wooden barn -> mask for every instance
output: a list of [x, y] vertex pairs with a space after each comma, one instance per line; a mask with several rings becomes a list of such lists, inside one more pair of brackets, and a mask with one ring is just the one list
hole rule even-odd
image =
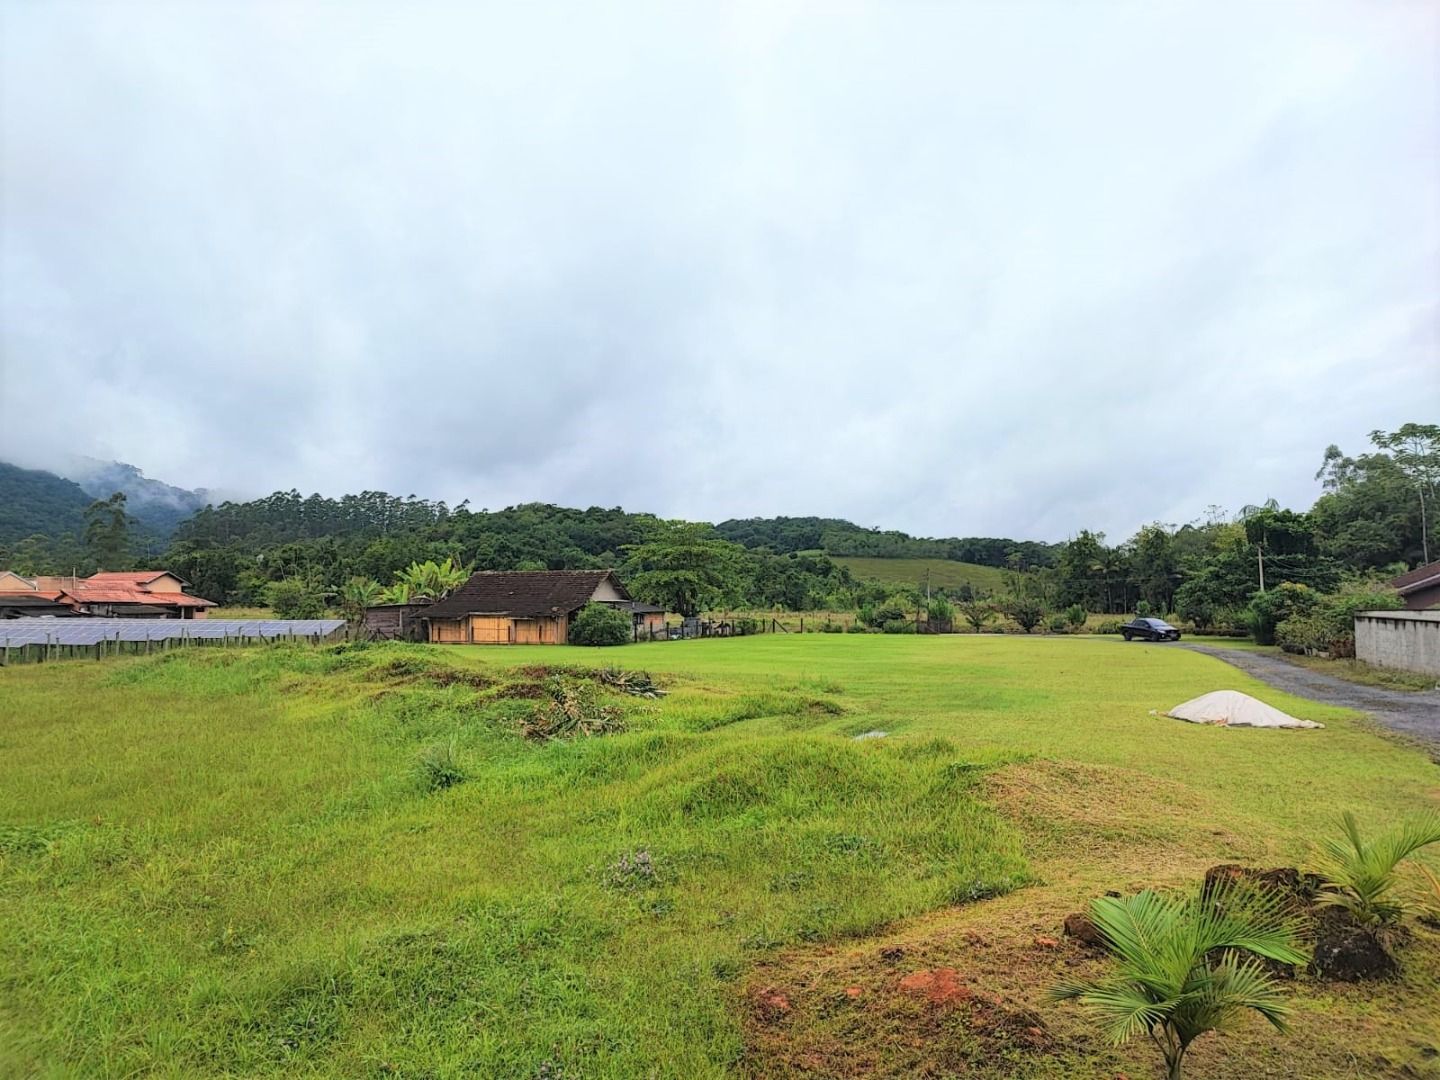
[[426, 634], [421, 614], [435, 603], [427, 597], [412, 602], [373, 605], [365, 609], [363, 624], [366, 636], [374, 640], [424, 641]]
[[419, 614], [428, 627], [428, 641], [435, 643], [494, 644], [563, 644], [567, 641], [570, 619], [588, 603], [596, 602], [624, 609], [636, 620], [654, 614], [634, 609], [651, 607], [634, 602], [612, 570], [576, 570], [572, 571], [484, 571], [475, 573], [464, 585]]

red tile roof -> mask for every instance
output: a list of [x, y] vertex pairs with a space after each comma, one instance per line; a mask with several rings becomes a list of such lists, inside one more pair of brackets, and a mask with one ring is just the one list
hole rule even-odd
[[113, 604], [120, 603], [157, 605], [177, 607], [204, 607], [215, 606], [213, 602], [181, 592], [154, 592], [137, 588], [128, 588], [121, 585], [109, 586], [88, 586], [83, 582], [79, 587], [65, 589], [66, 593], [81, 603], [96, 603]]

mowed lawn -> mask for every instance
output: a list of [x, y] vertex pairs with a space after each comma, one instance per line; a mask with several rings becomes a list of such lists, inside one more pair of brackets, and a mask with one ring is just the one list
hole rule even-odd
[[[702, 1077], [764, 1072], [747, 1038], [745, 990], [757, 969], [795, 951], [860, 940], [928, 912], [1010, 903], [1063, 881], [1080, 891], [1179, 881], [1211, 861], [1297, 862], [1320, 828], [1347, 807], [1372, 826], [1437, 803], [1437, 767], [1422, 753], [1378, 736], [1353, 715], [1273, 693], [1217, 660], [1182, 650], [1079, 638], [773, 635], [614, 649], [381, 647], [202, 650], [154, 658], [9, 667], [0, 680], [0, 1076], [331, 1076]], [[671, 691], [662, 701], [606, 696], [625, 713], [626, 732], [536, 745], [519, 734], [553, 665], [648, 669]], [[1320, 732], [1249, 732], [1197, 727], [1148, 715], [1208, 689], [1236, 688], [1329, 726]], [[996, 1075], [1113, 1076], [1115, 1061], [1100, 1051], [998, 1065]], [[461, 781], [442, 787], [417, 763], [424, 757], [455, 763]]]

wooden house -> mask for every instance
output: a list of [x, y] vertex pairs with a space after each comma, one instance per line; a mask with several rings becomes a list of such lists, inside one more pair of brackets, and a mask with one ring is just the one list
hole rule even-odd
[[375, 640], [425, 641], [425, 626], [421, 614], [435, 603], [427, 598], [420, 598], [409, 602], [372, 605], [365, 609], [363, 623], [366, 636]]
[[427, 640], [433, 643], [498, 644], [565, 644], [571, 618], [588, 603], [595, 602], [626, 609], [635, 617], [634, 607], [649, 607], [635, 603], [612, 570], [573, 570], [569, 571], [482, 571], [471, 576], [469, 580], [442, 600], [419, 613], [428, 628]]

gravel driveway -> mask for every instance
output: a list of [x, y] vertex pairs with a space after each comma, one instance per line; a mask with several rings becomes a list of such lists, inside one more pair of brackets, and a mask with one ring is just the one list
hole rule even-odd
[[1434, 749], [1440, 749], [1440, 690], [1409, 692], [1351, 683], [1263, 653], [1181, 642], [1182, 647], [1217, 657], [1279, 690], [1324, 703], [1364, 712], [1386, 727], [1422, 741]]

